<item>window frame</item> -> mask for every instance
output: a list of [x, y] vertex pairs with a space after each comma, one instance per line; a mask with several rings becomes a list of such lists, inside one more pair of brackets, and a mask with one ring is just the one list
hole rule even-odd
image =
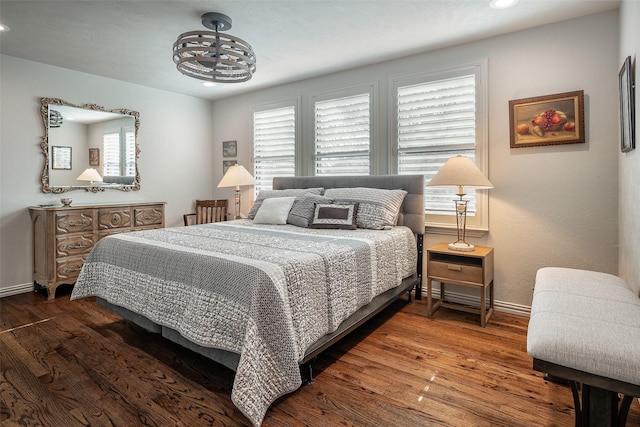
[[[475, 120], [475, 160], [478, 168], [488, 177], [488, 100], [487, 73], [488, 67], [487, 60], [485, 59], [407, 75], [390, 77], [388, 86], [391, 103], [389, 110], [390, 117], [389, 138], [390, 144], [388, 156], [389, 162], [388, 168], [391, 173], [398, 173], [399, 152], [398, 147], [398, 88], [413, 85], [470, 74], [475, 74], [476, 107]], [[475, 190], [476, 215], [467, 217], [467, 235], [477, 237], [484, 235], [489, 229], [489, 197], [488, 190]], [[425, 213], [426, 231], [441, 234], [456, 234], [456, 220], [455, 215], [433, 215]]]

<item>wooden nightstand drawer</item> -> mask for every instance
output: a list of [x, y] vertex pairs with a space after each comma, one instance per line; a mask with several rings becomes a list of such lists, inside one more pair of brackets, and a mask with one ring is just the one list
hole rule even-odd
[[459, 263], [450, 263], [438, 261], [431, 261], [428, 265], [428, 275], [435, 278], [439, 277], [446, 278], [450, 280], [470, 282], [479, 283], [483, 283], [483, 270], [481, 266], [468, 265]]

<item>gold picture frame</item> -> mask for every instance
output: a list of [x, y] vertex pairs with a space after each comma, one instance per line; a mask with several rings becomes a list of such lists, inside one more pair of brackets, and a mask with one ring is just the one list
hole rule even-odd
[[585, 143], [584, 102], [584, 94], [582, 90], [535, 97], [519, 99], [509, 101], [510, 147], [515, 148], [550, 145]]

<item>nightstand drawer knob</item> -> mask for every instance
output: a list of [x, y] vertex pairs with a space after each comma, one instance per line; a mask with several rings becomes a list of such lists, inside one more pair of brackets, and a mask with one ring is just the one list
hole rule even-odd
[[451, 264], [447, 264], [447, 269], [449, 270], [456, 271], [460, 271], [462, 270], [462, 266], [460, 265]]

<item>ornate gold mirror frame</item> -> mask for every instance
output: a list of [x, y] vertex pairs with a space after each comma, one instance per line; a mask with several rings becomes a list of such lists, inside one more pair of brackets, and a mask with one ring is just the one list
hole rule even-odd
[[[140, 189], [140, 177], [138, 165], [138, 160], [140, 152], [138, 141], [138, 134], [140, 123], [138, 112], [126, 109], [115, 109], [109, 110], [95, 104], [76, 105], [57, 98], [42, 98], [40, 110], [44, 131], [44, 135], [40, 144], [44, 160], [43, 170], [41, 175], [42, 191], [46, 193], [64, 193], [70, 191], [83, 189], [95, 193], [109, 189], [114, 189], [124, 191], [136, 191]], [[65, 120], [64, 116], [59, 110], [68, 110], [79, 116], [90, 116], [79, 121], [98, 125], [112, 121], [130, 118], [134, 119], [135, 157], [134, 161], [135, 171], [133, 175], [125, 176], [114, 176], [111, 183], [105, 178], [105, 182], [94, 183], [93, 181], [86, 185], [57, 185], [51, 182], [52, 161], [51, 150], [52, 142], [59, 146], [61, 141], [50, 141], [52, 130], [64, 126]], [[76, 147], [85, 151], [78, 154], [86, 156], [87, 162], [78, 164], [73, 172], [69, 171], [75, 177], [80, 175], [82, 171], [91, 166], [101, 167], [100, 148], [90, 148], [87, 140], [86, 147]], [[84, 159], [76, 154], [69, 154], [75, 159]], [[64, 140], [63, 145], [68, 145]], [[72, 178], [75, 182], [78, 178]]]

